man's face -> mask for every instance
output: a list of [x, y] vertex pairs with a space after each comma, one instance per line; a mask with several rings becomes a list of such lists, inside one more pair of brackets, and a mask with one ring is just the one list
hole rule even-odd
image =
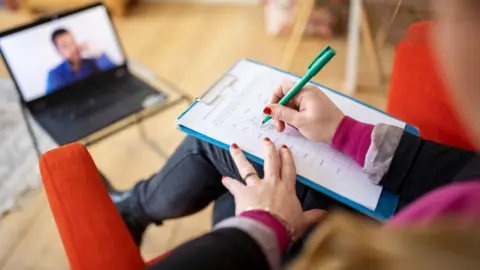
[[71, 33], [63, 33], [55, 38], [55, 40], [56, 48], [63, 58], [70, 62], [75, 63], [81, 60], [80, 52], [80, 49]]

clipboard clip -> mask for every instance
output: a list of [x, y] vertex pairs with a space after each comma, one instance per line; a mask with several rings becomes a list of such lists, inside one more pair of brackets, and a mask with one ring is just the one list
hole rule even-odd
[[225, 74], [210, 87], [203, 95], [196, 99], [199, 101], [207, 105], [209, 105], [213, 102], [214, 102], [217, 97], [221, 96], [224, 91], [229, 88], [238, 81], [237, 77], [228, 73], [226, 74]]

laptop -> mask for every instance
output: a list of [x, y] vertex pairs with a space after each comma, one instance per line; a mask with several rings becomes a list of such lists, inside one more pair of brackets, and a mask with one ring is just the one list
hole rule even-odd
[[122, 47], [107, 10], [103, 4], [98, 3], [79, 9], [41, 19], [29, 24], [0, 33], [0, 52], [19, 93], [21, 100], [33, 117], [59, 145], [79, 140], [120, 120], [141, 111], [146, 101], [162, 102], [168, 97], [131, 73]]

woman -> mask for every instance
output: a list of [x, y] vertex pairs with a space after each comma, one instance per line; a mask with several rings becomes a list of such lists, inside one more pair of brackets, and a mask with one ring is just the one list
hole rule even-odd
[[[382, 178], [388, 168], [404, 168], [406, 174], [414, 173], [428, 177], [431, 171], [445, 174], [460, 172], [461, 182], [448, 185], [423, 197], [401, 210], [386, 226], [401, 226], [429, 222], [444, 217], [462, 217], [462, 224], [477, 224], [480, 219], [480, 182], [468, 175], [479, 171], [480, 160], [470, 152], [447, 147], [418, 139], [404, 132], [400, 128], [382, 124], [375, 126], [359, 122], [342, 114], [324, 94], [313, 86], [308, 86], [300, 91], [288, 109], [279, 105], [268, 105], [265, 112], [274, 118], [280, 132], [286, 127], [283, 121], [296, 126], [308, 139], [332, 143], [333, 147], [349, 156], [370, 173], [372, 180], [391, 190], [422, 190], [411, 186], [428, 186], [429, 190], [442, 182], [419, 179], [407, 182], [399, 178]], [[213, 232], [175, 249], [170, 256], [156, 264], [152, 269], [187, 268], [216, 269], [280, 269], [281, 253], [286, 252], [289, 246], [298, 240], [308, 228], [324, 218], [327, 212], [319, 210], [303, 211], [295, 190], [295, 165], [290, 151], [285, 145], [277, 150], [269, 139], [265, 137], [264, 148], [265, 154], [264, 177], [260, 178], [237, 144], [231, 145], [230, 154], [245, 184], [229, 177], [222, 182], [235, 198], [236, 217], [227, 219], [216, 225]], [[295, 265], [295, 269], [305, 269], [307, 265], [313, 269], [353, 269], [374, 267], [378, 269], [399, 269], [408, 265], [410, 269], [458, 269], [433, 267], [438, 263], [441, 267], [464, 265], [466, 269], [476, 269], [480, 263], [475, 254], [480, 246], [480, 230], [459, 230], [454, 227], [432, 228], [417, 233], [407, 230], [382, 233], [379, 228], [371, 229], [361, 222], [356, 222], [359, 231], [350, 238], [336, 232], [347, 224], [341, 221], [329, 222], [328, 226], [321, 225], [318, 234], [312, 238], [319, 243], [307, 251]], [[292, 83], [283, 85], [275, 91], [273, 101], [291, 88]], [[452, 252], [462, 250], [462, 253], [451, 253], [447, 248], [454, 244], [454, 235], [463, 241]], [[410, 165], [394, 165], [400, 147], [408, 153], [398, 162]], [[436, 169], [415, 171], [417, 166], [434, 165], [441, 165]], [[355, 237], [367, 233], [373, 237], [360, 243]], [[379, 254], [372, 255], [357, 253], [365, 248]], [[455, 177], [436, 177], [442, 181], [454, 181]], [[446, 264], [442, 258], [446, 258], [458, 264]], [[450, 242], [440, 240], [450, 234]], [[425, 254], [423, 261], [419, 261], [419, 254]], [[397, 262], [396, 268], [392, 268], [391, 262]], [[443, 151], [443, 155], [437, 156], [437, 151]], [[444, 170], [445, 165], [455, 169]], [[381, 239], [392, 239], [396, 241], [386, 241]], [[444, 257], [437, 258], [442, 252]]]
[[[234, 196], [237, 217], [225, 220], [218, 224], [213, 232], [190, 242], [175, 250], [166, 260], [159, 262], [158, 268], [185, 268], [193, 266], [197, 268], [258, 269], [277, 268], [280, 263], [280, 254], [292, 243], [297, 240], [308, 227], [324, 217], [325, 212], [310, 209], [326, 209], [332, 202], [323, 195], [295, 182], [292, 177], [294, 169], [289, 150], [281, 147], [278, 154], [269, 140], [265, 141], [265, 150], [269, 153], [265, 168], [265, 175], [258, 164], [250, 164], [242, 155], [240, 149], [234, 146], [230, 150], [232, 158], [228, 152], [188, 137], [160, 172], [150, 180], [139, 183], [131, 193], [131, 197], [123, 203], [128, 211], [122, 211], [131, 230], [138, 240], [145, 224], [192, 213], [202, 208], [225, 192], [219, 180], [222, 175], [230, 176], [222, 182]], [[395, 127], [384, 125], [370, 126], [345, 116], [323, 95], [315, 89], [306, 87], [290, 106], [269, 105], [264, 112], [273, 116], [280, 132], [284, 129], [284, 122], [294, 126], [309, 139], [331, 143], [334, 147], [348, 155], [364, 168], [374, 182], [400, 195], [399, 212], [391, 222], [395, 226], [418, 222], [428, 222], [453, 213], [468, 222], [478, 220], [480, 215], [477, 196], [479, 192], [480, 160], [474, 153], [422, 140], [410, 135]], [[472, 131], [475, 141], [480, 147], [480, 108], [476, 105], [480, 100], [480, 93], [476, 86], [480, 85], [480, 77], [476, 73], [480, 68], [480, 54], [478, 50], [480, 43], [480, 8], [477, 1], [470, 0], [448, 1], [434, 1], [438, 21], [435, 44], [439, 52], [441, 63], [446, 72], [445, 76], [459, 105], [465, 123]], [[281, 85], [275, 92], [272, 102], [276, 101], [289, 89], [289, 85]], [[246, 180], [246, 184], [231, 178]], [[442, 186], [438, 191], [432, 191]]]
[[[366, 125], [344, 116], [324, 94], [315, 87], [307, 86], [294, 98], [295, 109], [273, 104], [265, 108], [265, 113], [272, 115], [280, 132], [285, 128], [284, 121], [297, 128], [309, 140], [329, 143], [352, 158], [369, 174], [372, 181], [399, 195], [400, 199], [397, 211], [401, 210], [410, 203], [426, 193], [446, 184], [454, 182], [471, 180], [472, 169], [479, 161], [477, 156], [472, 152], [427, 141], [407, 133], [399, 128], [382, 124], [376, 126]], [[215, 223], [234, 215], [234, 204], [232, 196], [221, 183], [222, 176], [240, 180], [245, 176], [236, 165], [228, 151], [191, 137], [187, 137], [176, 150], [161, 170], [150, 179], [138, 182], [135, 187], [124, 196], [118, 196], [126, 199], [117, 204], [133, 236], [139, 244], [146, 226], [151, 223], [160, 224], [163, 220], [181, 217], [197, 212], [220, 197], [215, 210]], [[341, 205], [330, 198], [300, 183], [295, 183], [295, 190], [304, 210], [319, 209], [327, 210]], [[292, 87], [292, 83], [288, 81], [275, 90], [274, 102]], [[260, 164], [252, 163], [253, 169], [263, 179], [263, 169]], [[333, 136], [339, 123], [342, 122], [343, 131], [334, 141]], [[315, 212], [308, 212], [307, 216], [316, 216]], [[295, 110], [298, 105], [299, 112]]]

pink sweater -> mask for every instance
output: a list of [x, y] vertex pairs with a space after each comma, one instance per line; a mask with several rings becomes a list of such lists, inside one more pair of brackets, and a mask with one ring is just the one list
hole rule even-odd
[[[433, 191], [425, 195], [404, 209], [395, 216], [387, 224], [400, 225], [411, 223], [423, 223], [430, 222], [446, 215], [453, 215], [458, 216], [465, 220], [480, 219], [480, 186], [480, 181], [472, 181], [468, 182], [451, 184]], [[332, 147], [346, 154], [362, 166], [364, 165], [367, 152], [371, 142], [371, 134], [374, 127], [373, 125], [363, 123], [346, 116], [340, 124], [334, 136], [332, 143]]]
[[[433, 191], [425, 195], [404, 209], [392, 218], [387, 224], [390, 226], [401, 226], [406, 224], [419, 223], [427, 223], [446, 215], [455, 216], [466, 222], [471, 222], [480, 219], [480, 181], [471, 181], [469, 182], [457, 183], [451, 184]], [[357, 121], [347, 116], [340, 123], [332, 141], [332, 147], [344, 153], [357, 162], [360, 166], [364, 165], [366, 155], [371, 143], [371, 135], [375, 126]], [[269, 227], [274, 233], [277, 239], [280, 251], [283, 252], [288, 248], [289, 238], [287, 230], [283, 226], [276, 218], [265, 212], [261, 211], [249, 211], [241, 214], [242, 217], [253, 219]]]

